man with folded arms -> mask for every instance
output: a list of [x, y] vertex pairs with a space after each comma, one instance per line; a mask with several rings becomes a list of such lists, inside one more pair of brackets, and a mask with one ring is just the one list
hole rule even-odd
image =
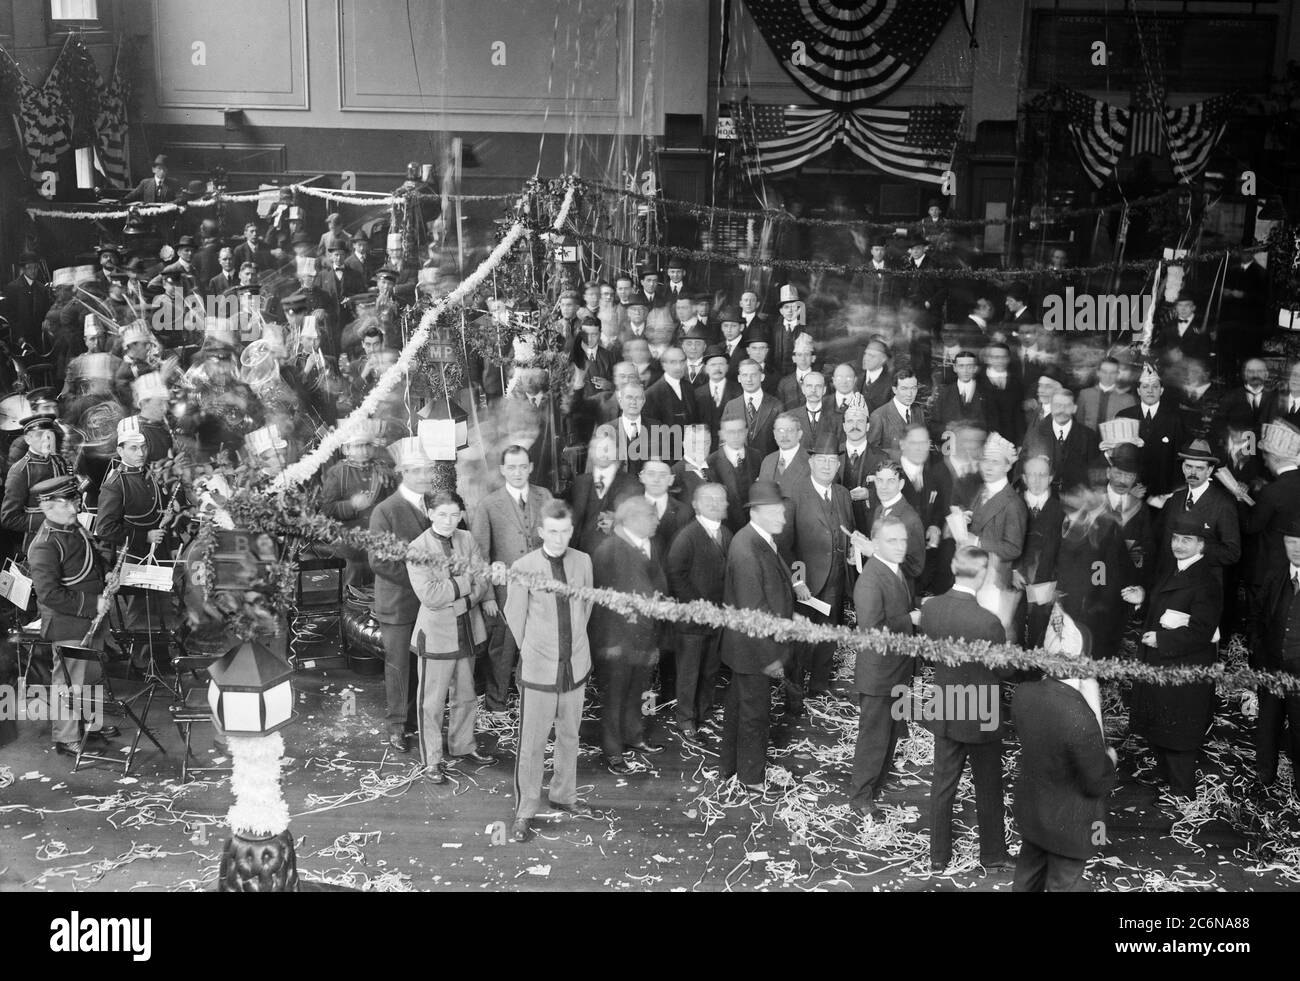
[[[576, 774], [580, 724], [586, 685], [592, 666], [587, 629], [592, 607], [590, 601], [535, 589], [515, 579], [508, 584], [504, 612], [506, 622], [520, 646], [518, 681], [520, 691], [515, 783], [516, 807], [511, 839], [526, 842], [531, 834], [529, 821], [540, 809], [546, 745], [554, 727], [553, 773], [548, 794], [551, 806], [579, 817], [592, 817], [592, 810], [578, 798]], [[522, 575], [544, 575], [579, 590], [593, 586], [592, 562], [586, 554], [567, 547], [574, 531], [572, 513], [566, 503], [552, 499], [540, 509], [540, 546], [513, 563], [512, 571]]]
[[418, 656], [419, 747], [427, 778], [438, 785], [448, 782], [443, 757], [442, 720], [450, 698], [447, 744], [450, 755], [482, 766], [496, 761], [493, 757], [478, 752], [474, 736], [476, 702], [472, 660], [479, 645], [487, 641], [481, 606], [490, 593], [490, 585], [484, 577], [432, 565], [427, 559], [432, 558], [479, 562], [482, 556], [471, 533], [456, 528], [462, 517], [463, 505], [455, 495], [445, 491], [434, 494], [430, 503], [431, 526], [411, 545], [406, 565], [411, 587], [420, 604], [411, 640], [411, 652]]

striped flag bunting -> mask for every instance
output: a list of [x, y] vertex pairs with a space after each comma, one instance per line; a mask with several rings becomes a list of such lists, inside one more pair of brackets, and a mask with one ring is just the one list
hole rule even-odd
[[753, 173], [774, 174], [795, 169], [840, 143], [877, 170], [902, 177], [939, 184], [950, 166], [963, 119], [962, 107], [948, 106], [855, 110], [843, 111], [824, 108], [745, 104], [731, 107], [742, 149], [742, 164]]
[[113, 77], [103, 92], [99, 104], [95, 126], [97, 154], [102, 172], [111, 186], [120, 188], [127, 186], [129, 178], [126, 153], [126, 139], [128, 130], [127, 109], [127, 81], [119, 62], [114, 67]]
[[1085, 171], [1094, 185], [1099, 187], [1114, 173], [1124, 148], [1128, 129], [1128, 111], [1090, 98], [1075, 90], [1064, 90], [1064, 101], [1068, 129]]
[[59, 156], [70, 148], [70, 137], [62, 100], [57, 91], [48, 86], [36, 87], [24, 78], [19, 82], [19, 114], [24, 143], [32, 162], [31, 177], [38, 180], [40, 172], [57, 169]]
[[[958, 0], [745, 0], [745, 7], [785, 71], [818, 103], [842, 109], [860, 107], [886, 94], [903, 82], [925, 57], [950, 16]], [[794, 57], [796, 43], [801, 45], [799, 58]]]
[[1187, 183], [1197, 178], [1207, 165], [1211, 152], [1223, 136], [1229, 115], [1236, 101], [1234, 96], [1230, 94], [1212, 98], [1204, 102], [1178, 109], [1166, 109], [1169, 138], [1169, 150], [1175, 172], [1183, 183]]

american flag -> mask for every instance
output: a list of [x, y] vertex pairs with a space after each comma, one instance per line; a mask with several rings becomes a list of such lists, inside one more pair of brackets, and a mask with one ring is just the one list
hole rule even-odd
[[1236, 102], [1235, 94], [1213, 97], [1204, 102], [1178, 109], [1165, 109], [1169, 138], [1169, 150], [1175, 172], [1184, 184], [1198, 177], [1208, 162], [1210, 154], [1223, 135], [1229, 115]]
[[1140, 84], [1129, 107], [1129, 153], [1133, 156], [1147, 153], [1161, 155], [1165, 152], [1165, 101], [1163, 92], [1155, 91], [1153, 85]]
[[792, 170], [823, 153], [837, 143], [844, 143], [853, 153], [881, 171], [914, 180], [941, 183], [944, 171], [950, 168], [964, 113], [960, 106], [943, 106], [842, 111], [821, 108], [749, 104], [732, 108], [746, 166], [765, 175]]
[[126, 187], [129, 175], [126, 154], [126, 140], [128, 128], [127, 111], [127, 81], [119, 62], [115, 65], [112, 79], [100, 97], [95, 126], [96, 147], [101, 169], [110, 185], [114, 187]]
[[35, 180], [42, 171], [57, 170], [59, 156], [70, 148], [70, 136], [65, 118], [63, 102], [56, 89], [48, 85], [38, 88], [23, 78], [20, 82], [19, 103], [19, 115], [24, 143], [32, 163], [31, 176]]
[[[782, 66], [807, 93], [823, 104], [844, 108], [858, 108], [894, 89], [909, 76], [930, 49], [956, 4], [954, 0], [749, 0], [745, 6]], [[797, 64], [792, 57], [795, 42], [802, 42], [807, 64]]]
[[1090, 98], [1074, 90], [1064, 90], [1064, 103], [1069, 131], [1084, 168], [1094, 185], [1100, 187], [1114, 172], [1125, 146], [1129, 126], [1128, 109], [1120, 109]]

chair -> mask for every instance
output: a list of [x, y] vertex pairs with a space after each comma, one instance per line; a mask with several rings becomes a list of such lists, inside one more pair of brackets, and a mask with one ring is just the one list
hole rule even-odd
[[46, 685], [51, 681], [52, 661], [52, 644], [40, 638], [41, 622], [38, 620], [28, 624], [16, 624], [11, 633], [16, 651], [18, 666], [18, 680], [30, 687], [37, 685]]
[[[348, 647], [344, 626], [344, 584], [345, 560], [336, 556], [299, 559], [294, 606], [288, 618], [290, 659], [300, 668], [344, 667], [348, 665]], [[303, 648], [325, 642], [325, 630], [335, 632], [340, 653], [305, 657]]]
[[[107, 670], [107, 660], [104, 652], [68, 643], [56, 642], [53, 646], [61, 658], [65, 685], [71, 690], [72, 684], [68, 661], [81, 661], [98, 664], [104, 693], [104, 709], [128, 718], [137, 728], [124, 758], [86, 752], [86, 744], [91, 734], [88, 728], [83, 729], [72, 771], [77, 772], [84, 761], [95, 761], [124, 766], [124, 774], [129, 774], [142, 734], [146, 737], [166, 756], [165, 749], [147, 726], [147, 720], [157, 684], [150, 682], [133, 695], [123, 698], [117, 696], [112, 687], [112, 681]], [[143, 712], [138, 716], [132, 704], [141, 697], [145, 698]]]
[[184, 751], [181, 762], [181, 783], [186, 782], [192, 773], [230, 772], [231, 766], [190, 766], [189, 762], [193, 755], [191, 748], [192, 728], [195, 724], [213, 724], [213, 718], [207, 695], [207, 668], [218, 659], [208, 656], [181, 654], [173, 660], [177, 681], [177, 698], [169, 708], [172, 720], [184, 740]]
[[[158, 671], [170, 668], [175, 654], [180, 653], [180, 646], [173, 630], [163, 624], [162, 606], [174, 600], [174, 594], [130, 586], [123, 586], [114, 594], [110, 614], [110, 633], [119, 650], [127, 659], [129, 678], [133, 663], [132, 658], [137, 648], [147, 651], [149, 656], [142, 674], [145, 679], [171, 689]], [[132, 601], [147, 604], [150, 615], [156, 608], [158, 624], [144, 627], [130, 626], [129, 612]]]

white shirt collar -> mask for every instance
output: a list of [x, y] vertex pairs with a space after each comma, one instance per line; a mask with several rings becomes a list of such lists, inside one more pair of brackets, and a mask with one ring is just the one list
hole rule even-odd
[[666, 511], [668, 502], [668, 495], [666, 494], [659, 497], [652, 497], [648, 494], [644, 494], [645, 498], [652, 503], [661, 518]]
[[707, 518], [697, 513], [696, 517], [700, 524], [709, 533], [710, 537], [716, 538], [718, 534], [722, 522]]
[[819, 497], [825, 498], [830, 489], [829, 485], [824, 485], [820, 483], [814, 478], [810, 478], [810, 481], [815, 491]]
[[1120, 508], [1122, 504], [1127, 503], [1128, 495], [1124, 495], [1123, 499], [1108, 483], [1107, 488], [1107, 496], [1108, 502], [1111, 508]]
[[861, 442], [856, 444], [846, 441], [846, 454], [860, 454], [864, 452], [867, 446], [867, 440], [864, 438]]
[[649, 539], [643, 539], [635, 535], [625, 526], [620, 526], [622, 534], [635, 546], [644, 553], [649, 553]]
[[762, 406], [764, 394], [761, 388], [752, 393], [746, 393], [742, 392], [742, 397], [747, 403], [751, 401], [756, 409]]
[[1069, 420], [1066, 424], [1062, 425], [1058, 424], [1053, 418], [1052, 422], [1052, 426], [1054, 433], [1059, 432], [1063, 434], [1063, 437], [1068, 438], [1071, 431], [1073, 420]]
[[770, 534], [758, 525], [751, 521], [750, 523], [761, 538], [775, 551], [777, 550], [775, 543]]
[[[624, 415], [620, 415], [621, 420], [624, 433], [630, 436], [630, 426], [633, 421], [631, 418]], [[635, 420], [639, 432], [643, 425], [642, 419], [639, 415]]]
[[902, 405], [895, 397], [892, 401], [901, 418], [909, 419], [910, 407]]
[[1115, 385], [1106, 386], [1098, 384], [1097, 388], [1099, 392], [1104, 393], [1110, 393], [1116, 389]]
[[1283, 474], [1300, 468], [1297, 464], [1286, 464], [1280, 466], [1274, 471], [1276, 476], [1280, 476]]
[[526, 503], [529, 495], [529, 491], [528, 487], [518, 490], [506, 484], [509, 495], [518, 503]]
[[403, 483], [399, 485], [399, 491], [405, 499], [415, 507], [423, 514], [427, 514], [428, 510], [423, 495], [417, 493], [413, 491]]
[[1193, 503], [1199, 503], [1200, 498], [1205, 494], [1209, 486], [1209, 482], [1208, 480], [1197, 488], [1193, 489], [1189, 487], [1190, 495]]
[[874, 384], [883, 372], [883, 366], [872, 372], [867, 372], [865, 376], [867, 384]]
[[1289, 563], [1290, 573], [1289, 579], [1295, 579], [1300, 573], [1300, 568], [1294, 565]]
[[738, 465], [740, 456], [745, 452], [743, 449], [734, 449], [724, 446], [724, 452], [728, 460], [733, 467]]
[[924, 470], [924, 465], [914, 463], [904, 457], [900, 461], [903, 467], [905, 474], [913, 481], [923, 476]]
[[974, 597], [978, 596], [976, 592], [965, 585], [954, 583], [953, 591], [961, 592]]
[[985, 484], [986, 498], [990, 498], [1004, 489], [1009, 484], [1007, 479], [1004, 475], [995, 482]]
[[901, 574], [899, 565], [885, 559], [877, 554], [875, 557], [879, 559], [895, 576], [899, 576], [901, 579]]
[[901, 501], [904, 499], [901, 491], [888, 501], [881, 501], [881, 507], [887, 509], [894, 507]]
[[663, 377], [664, 379], [678, 397], [681, 398], [681, 384], [680, 380], [671, 378], [665, 374]]
[[1024, 497], [1027, 506], [1031, 508], [1041, 508], [1045, 506], [1050, 496], [1050, 491], [1045, 492], [1040, 495], [1036, 495], [1026, 490]]
[[788, 467], [797, 453], [798, 453], [800, 448], [797, 446], [788, 450], [782, 449], [778, 449], [778, 454], [782, 463]]
[[1179, 572], [1184, 571], [1201, 559], [1205, 553], [1202, 553], [1194, 556], [1188, 559], [1175, 561]]

